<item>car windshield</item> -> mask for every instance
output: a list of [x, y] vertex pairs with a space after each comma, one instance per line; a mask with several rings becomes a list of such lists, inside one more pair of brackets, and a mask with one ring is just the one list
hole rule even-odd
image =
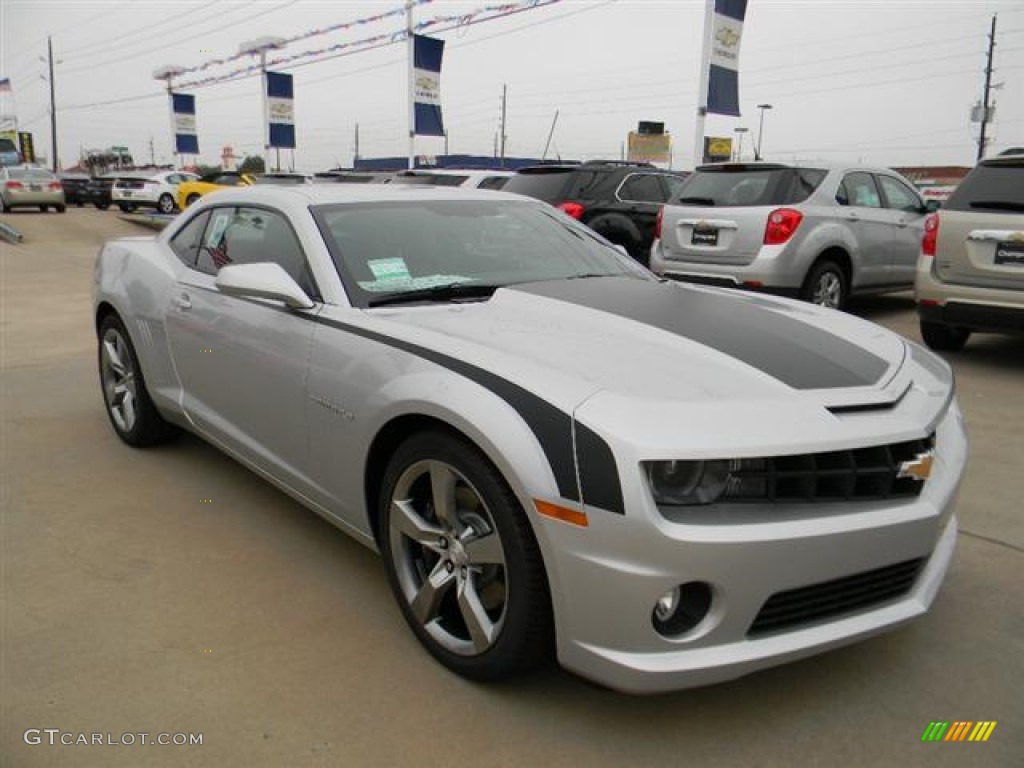
[[518, 283], [606, 275], [648, 275], [641, 267], [582, 226], [547, 205], [531, 202], [462, 200], [410, 200], [316, 206], [312, 211], [353, 302], [361, 306], [381, 302], [380, 298], [413, 291], [424, 300], [452, 300], [459, 292], [423, 290], [462, 284], [499, 287]]
[[825, 170], [816, 169], [763, 166], [724, 165], [720, 167], [702, 167], [689, 177], [679, 189], [673, 201], [686, 205], [697, 205], [727, 207], [741, 207], [791, 205], [805, 201], [827, 175]]

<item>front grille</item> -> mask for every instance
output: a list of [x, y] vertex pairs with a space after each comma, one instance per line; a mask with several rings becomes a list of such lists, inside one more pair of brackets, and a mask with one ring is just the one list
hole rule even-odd
[[724, 502], [762, 502], [793, 503], [880, 500], [917, 497], [920, 493], [925, 481], [911, 476], [899, 477], [901, 465], [930, 452], [934, 446], [934, 435], [927, 438], [885, 445], [831, 452], [736, 460], [731, 461], [729, 486], [720, 500]]
[[818, 584], [777, 593], [769, 598], [762, 607], [747, 633], [751, 637], [791, 628], [858, 611], [901, 597], [910, 590], [926, 559], [920, 558]]

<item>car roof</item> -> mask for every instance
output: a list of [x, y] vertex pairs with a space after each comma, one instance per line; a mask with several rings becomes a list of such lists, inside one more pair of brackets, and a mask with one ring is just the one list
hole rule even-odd
[[492, 190], [481, 190], [459, 187], [439, 187], [428, 185], [372, 184], [341, 184], [233, 187], [211, 193], [203, 198], [203, 202], [215, 201], [221, 204], [235, 202], [242, 204], [248, 203], [321, 205], [353, 203], [460, 200], [465, 201], [492, 201], [497, 200], [539, 202], [533, 198]]

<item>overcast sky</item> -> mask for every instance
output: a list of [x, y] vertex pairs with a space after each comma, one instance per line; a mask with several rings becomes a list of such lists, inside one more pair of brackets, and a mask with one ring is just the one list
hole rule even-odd
[[[758, 103], [774, 105], [765, 117], [763, 146], [766, 159], [856, 161], [884, 165], [973, 164], [978, 128], [969, 121], [970, 108], [981, 97], [985, 54], [992, 13], [998, 13], [994, 84], [997, 109], [990, 152], [1024, 144], [1024, 4], [1019, 0], [915, 0], [786, 2], [749, 0], [740, 54], [741, 119], [709, 116], [706, 134], [733, 137], [735, 127], [746, 127], [744, 154], [749, 155], [758, 130]], [[553, 5], [438, 34], [447, 41], [442, 81], [442, 103], [452, 153], [492, 154], [498, 126], [502, 86], [508, 84], [506, 153], [539, 158], [557, 109], [559, 115], [550, 154], [568, 158], [618, 157], [627, 132], [640, 120], [664, 121], [674, 140], [674, 167], [691, 167], [704, 2], [680, 0], [564, 0]], [[127, 145], [138, 161], [149, 161], [151, 140], [157, 162], [170, 162], [171, 135], [167, 99], [152, 70], [167, 64], [191, 67], [238, 52], [239, 43], [266, 35], [289, 37], [400, 7], [403, 0], [364, 2], [302, 0], [257, 2], [164, 0], [98, 1], [0, 0], [0, 77], [10, 77], [20, 127], [34, 132], [37, 146], [49, 155], [48, 83], [43, 79], [47, 34], [53, 38], [60, 160], [73, 165], [81, 149]], [[358, 122], [362, 157], [407, 154], [406, 46], [397, 44], [293, 68], [281, 67], [295, 76], [296, 167], [310, 171], [351, 162]], [[226, 144], [242, 155], [261, 151], [259, 80], [251, 78], [195, 89], [199, 139], [203, 161], [215, 162]], [[401, 30], [405, 23], [398, 17], [292, 43], [284, 51], [290, 55]], [[416, 20], [464, 14], [506, 0], [437, 1], [416, 8]], [[417, 153], [441, 154], [443, 140], [418, 138]], [[243, 61], [198, 74], [220, 74], [247, 62]]]

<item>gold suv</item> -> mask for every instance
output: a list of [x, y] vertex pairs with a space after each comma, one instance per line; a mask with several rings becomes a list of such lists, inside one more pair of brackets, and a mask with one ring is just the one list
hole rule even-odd
[[922, 337], [930, 348], [949, 351], [961, 349], [973, 332], [1024, 333], [1024, 153], [1014, 153], [983, 160], [966, 176], [940, 211], [932, 214], [926, 219], [915, 283], [915, 290]]

